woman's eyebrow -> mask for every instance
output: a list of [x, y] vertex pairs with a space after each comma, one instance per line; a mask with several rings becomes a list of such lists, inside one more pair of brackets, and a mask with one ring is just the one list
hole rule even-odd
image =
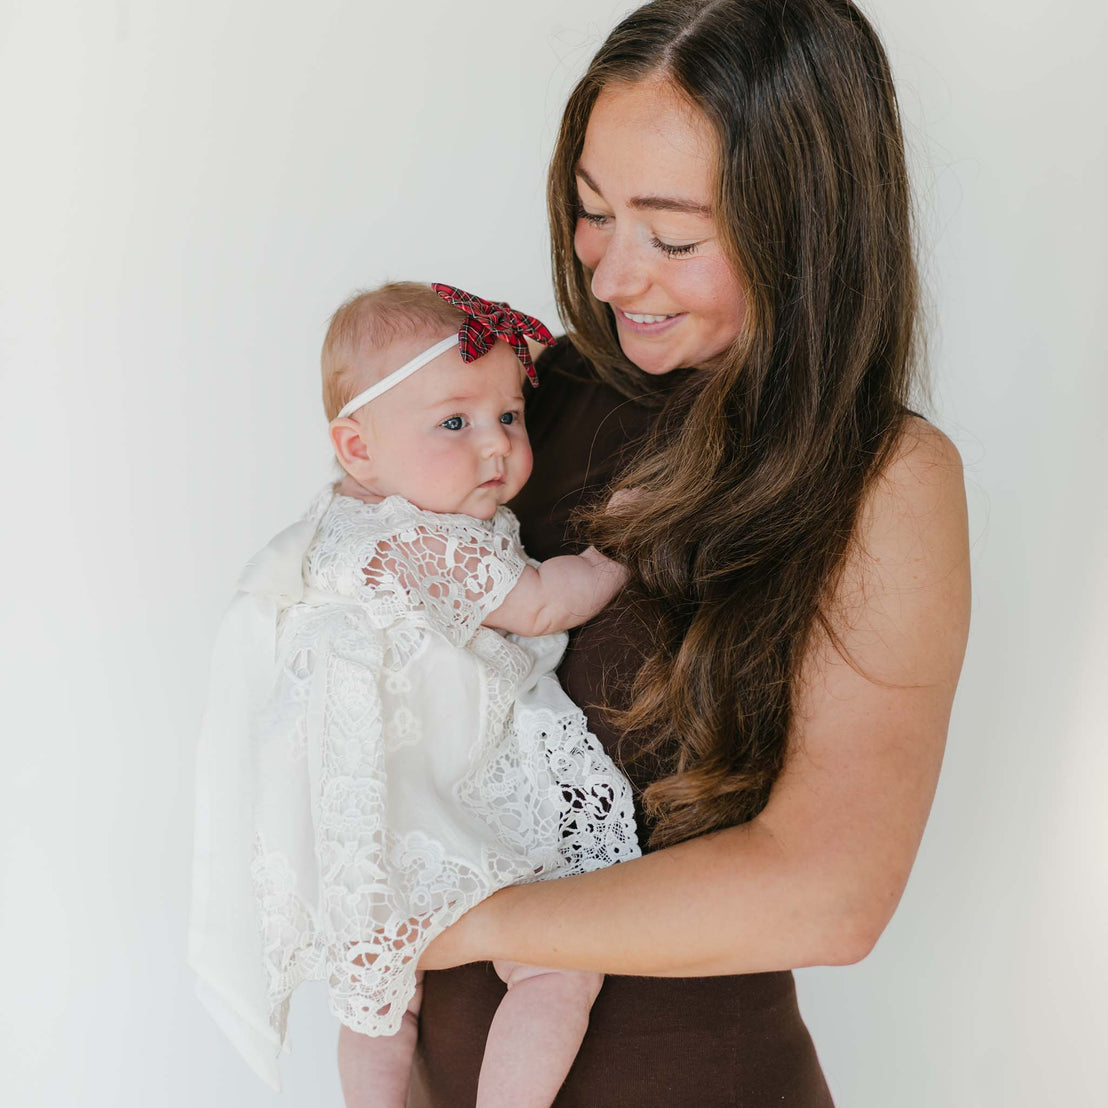
[[[686, 214], [692, 214], [712, 218], [712, 207], [688, 199], [647, 195], [633, 197], [629, 202], [631, 207], [638, 210], [668, 211]], [[602, 192], [593, 179], [579, 163], [575, 168], [575, 172], [593, 192], [602, 197]]]

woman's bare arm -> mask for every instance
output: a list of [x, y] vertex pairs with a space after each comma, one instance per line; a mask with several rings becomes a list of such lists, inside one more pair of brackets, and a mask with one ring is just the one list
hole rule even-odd
[[420, 966], [430, 970], [493, 956], [553, 967], [650, 976], [702, 976], [854, 962], [865, 956], [879, 937], [900, 899], [919, 845], [939, 771], [953, 696], [963, 657], [969, 617], [968, 538], [961, 466], [956, 450], [940, 432], [916, 420], [863, 510], [857, 546], [840, 588], [838, 633], [852, 663], [825, 638], [812, 645], [803, 677], [787, 764], [764, 811], [753, 820], [592, 874], [504, 889], [474, 909], [430, 946]]

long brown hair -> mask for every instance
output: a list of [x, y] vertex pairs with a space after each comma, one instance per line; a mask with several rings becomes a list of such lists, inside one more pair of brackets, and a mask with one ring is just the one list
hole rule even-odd
[[611, 33], [569, 99], [550, 172], [548, 193], [556, 291], [569, 337], [603, 379], [630, 396], [646, 392], [648, 378], [622, 354], [610, 308], [595, 298], [572, 246], [578, 206], [574, 176], [592, 106], [605, 85], [667, 77], [713, 125], [719, 146], [715, 209], [719, 233], [748, 293], [747, 321], [732, 347], [670, 400], [651, 441], [619, 482], [647, 494], [610, 512], [595, 511], [588, 520], [591, 541], [632, 569], [631, 597], [656, 627], [654, 648], [637, 675], [629, 708], [614, 713], [615, 723], [663, 759], [664, 772], [643, 797], [656, 847], [749, 819], [762, 809], [784, 762], [800, 663], [819, 628], [834, 637], [830, 607], [862, 503], [904, 427], [917, 347], [917, 286], [902, 133], [888, 62], [872, 26], [848, 0], [655, 0], [632, 13]]

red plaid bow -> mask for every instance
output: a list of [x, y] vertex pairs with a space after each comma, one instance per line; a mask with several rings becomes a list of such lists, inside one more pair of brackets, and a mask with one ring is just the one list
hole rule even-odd
[[552, 346], [555, 342], [549, 330], [537, 319], [514, 310], [505, 302], [489, 301], [446, 284], [432, 283], [433, 290], [446, 301], [462, 310], [467, 317], [459, 332], [459, 349], [465, 363], [471, 362], [487, 353], [499, 335], [513, 347], [533, 386], [538, 386], [538, 376], [532, 361], [524, 336], [528, 335], [545, 345]]

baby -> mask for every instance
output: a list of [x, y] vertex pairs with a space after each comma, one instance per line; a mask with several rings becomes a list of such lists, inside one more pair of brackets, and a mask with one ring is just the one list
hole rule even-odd
[[[322, 978], [340, 1022], [339, 1071], [347, 1106], [403, 1106], [417, 1032], [420, 954], [433, 938], [479, 901], [509, 883], [577, 874], [638, 855], [630, 790], [554, 677], [570, 628], [594, 616], [624, 583], [624, 571], [595, 550], [535, 563], [521, 549], [517, 520], [506, 506], [531, 474], [531, 454], [524, 422], [524, 374], [537, 383], [524, 336], [553, 341], [539, 322], [447, 286], [398, 283], [355, 297], [335, 312], [323, 348], [323, 392], [342, 480], [321, 490], [305, 518], [276, 537], [248, 566], [220, 634], [199, 762], [196, 878], [190, 952], [202, 997], [248, 1059], [276, 1087], [276, 1055], [284, 1040], [289, 994], [302, 979]], [[480, 1106], [550, 1106], [577, 1052], [602, 977], [493, 962], [508, 989], [490, 1030], [477, 1095]]]

